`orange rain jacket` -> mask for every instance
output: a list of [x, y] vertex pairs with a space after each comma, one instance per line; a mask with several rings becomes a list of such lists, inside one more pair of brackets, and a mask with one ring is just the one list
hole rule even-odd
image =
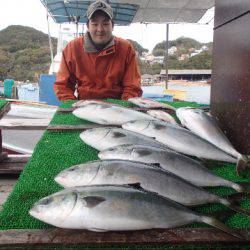
[[[89, 33], [86, 33], [84, 37], [80, 37], [70, 42], [63, 51], [61, 65], [54, 86], [54, 90], [59, 100], [80, 99], [101, 99], [110, 98], [127, 100], [128, 98], [141, 96], [142, 92], [140, 84], [141, 80], [135, 56], [135, 52], [130, 42], [120, 38], [114, 37], [108, 45], [102, 50], [98, 52], [90, 40]], [[73, 94], [77, 88], [78, 98]]]

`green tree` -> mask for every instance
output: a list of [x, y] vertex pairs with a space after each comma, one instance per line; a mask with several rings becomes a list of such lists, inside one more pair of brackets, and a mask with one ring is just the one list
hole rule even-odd
[[148, 52], [148, 50], [144, 48], [138, 43], [135, 41], [128, 39], [128, 41], [130, 41], [136, 51], [141, 55], [142, 55], [142, 52]]
[[[6, 78], [12, 78], [18, 80], [28, 80], [32, 81], [37, 80], [37, 74], [46, 73], [48, 72], [50, 64], [50, 51], [49, 46], [48, 35], [29, 27], [14, 25], [15, 26], [10, 26], [5, 29], [0, 31], [0, 80], [4, 80]], [[52, 37], [53, 49], [55, 55], [56, 49], [57, 39]]]

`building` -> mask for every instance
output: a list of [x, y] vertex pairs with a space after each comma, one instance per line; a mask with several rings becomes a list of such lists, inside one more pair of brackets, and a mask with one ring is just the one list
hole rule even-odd
[[181, 54], [181, 55], [178, 59], [179, 61], [183, 61], [189, 59], [190, 56], [187, 54]]
[[[209, 81], [211, 78], [212, 70], [195, 70], [187, 69], [185, 70], [169, 70], [168, 72], [168, 76], [169, 80], [180, 80], [197, 81]], [[161, 70], [160, 76], [162, 81], [163, 80], [166, 78], [166, 70]]]

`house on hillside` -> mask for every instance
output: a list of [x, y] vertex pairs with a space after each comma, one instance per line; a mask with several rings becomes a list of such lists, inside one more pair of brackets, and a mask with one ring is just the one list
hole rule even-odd
[[178, 59], [179, 61], [183, 61], [189, 59], [190, 55], [189, 57], [189, 54], [181, 54], [181, 55]]

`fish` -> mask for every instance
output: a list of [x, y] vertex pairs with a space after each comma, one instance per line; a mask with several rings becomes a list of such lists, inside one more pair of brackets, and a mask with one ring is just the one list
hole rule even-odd
[[81, 119], [87, 120], [98, 124], [111, 125], [121, 125], [129, 121], [138, 120], [142, 119], [145, 120], [156, 120], [156, 118], [144, 113], [127, 108], [108, 104], [102, 104], [90, 103], [88, 104], [76, 109], [72, 112], [75, 116]]
[[210, 187], [223, 186], [230, 187], [234, 189], [238, 192], [243, 192], [246, 190], [241, 185], [225, 179], [212, 173], [198, 161], [184, 155], [176, 152], [172, 150], [163, 149], [151, 146], [141, 145], [121, 145], [104, 150], [98, 153], [98, 157], [103, 160], [112, 159], [118, 159], [142, 162], [152, 164], [160, 167], [192, 183], [197, 186], [206, 187]]
[[63, 190], [43, 198], [34, 204], [28, 213], [33, 217], [39, 220], [57, 227], [71, 229], [85, 229], [98, 232], [113, 231], [136, 230], [159, 228], [171, 228], [183, 226], [195, 222], [203, 222], [219, 229], [237, 238], [243, 239], [243, 236], [237, 233], [213, 217], [207, 216], [194, 212], [180, 204], [174, 202], [168, 199], [147, 191], [126, 186], [101, 185], [96, 186], [76, 187]]
[[181, 178], [161, 168], [146, 164], [134, 161], [118, 160], [105, 160], [90, 162], [84, 164], [76, 165], [62, 171], [55, 177], [55, 181], [64, 187], [66, 187], [100, 185], [113, 185], [136, 184], [145, 190], [157, 193], [157, 194], [175, 201], [186, 206], [196, 206], [211, 203], [219, 203], [228, 207], [237, 212], [243, 213], [250, 216], [250, 211], [248, 211], [236, 206], [229, 201], [192, 184]]
[[108, 102], [102, 101], [103, 100], [94, 99], [90, 99], [88, 100], [80, 100], [76, 102], [72, 105], [72, 107], [76, 107], [77, 108], [85, 106], [91, 104], [101, 104], [115, 106], [113, 105], [122, 106], [120, 105]]
[[190, 107], [177, 108], [176, 113], [183, 126], [187, 127], [190, 130], [202, 138], [208, 141], [219, 148], [224, 151], [228, 154], [237, 159], [237, 165], [236, 170], [239, 175], [244, 175], [244, 172], [249, 172], [250, 166], [250, 160], [249, 156], [244, 155], [240, 153], [236, 150], [220, 128], [217, 123], [215, 119], [210, 115], [206, 114], [203, 110], [199, 109], [195, 109]]
[[90, 146], [100, 151], [108, 148], [120, 145], [129, 144], [137, 144], [139, 143], [145, 145], [150, 145], [162, 148], [167, 148], [167, 146], [153, 139], [143, 135], [130, 131], [119, 128], [109, 128], [104, 127], [100, 128], [94, 128], [83, 131], [80, 135], [81, 140]]
[[194, 156], [201, 158], [219, 161], [227, 162], [236, 163], [236, 159], [226, 153], [214, 145], [186, 129], [176, 125], [160, 121], [154, 121], [139, 120], [135, 121], [128, 122], [122, 125], [122, 128], [145, 135], [151, 137], [160, 142], [164, 144], [171, 149], [184, 154]]
[[132, 97], [134, 98], [129, 98], [128, 101], [140, 107], [145, 108], [163, 108], [168, 109], [175, 110], [177, 109], [170, 105], [167, 105], [169, 104], [159, 102], [152, 99], [139, 97]]
[[164, 121], [167, 122], [169, 122], [173, 124], [177, 124], [177, 123], [173, 117], [169, 114], [166, 112], [162, 110], [148, 110], [147, 113], [148, 114], [151, 116]]

